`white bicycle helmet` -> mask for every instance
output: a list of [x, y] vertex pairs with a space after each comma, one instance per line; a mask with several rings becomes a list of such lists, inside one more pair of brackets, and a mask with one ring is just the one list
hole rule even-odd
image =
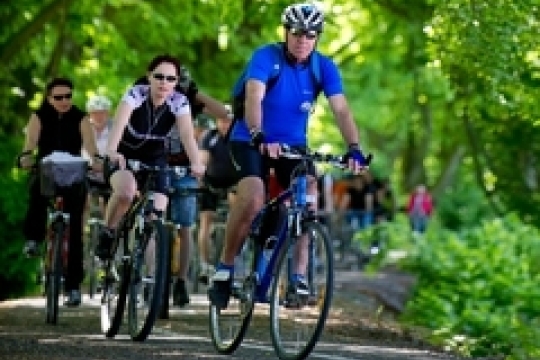
[[110, 110], [112, 105], [110, 100], [106, 97], [102, 95], [97, 95], [93, 96], [88, 100], [86, 104], [86, 108], [88, 112], [93, 111]]
[[282, 15], [282, 24], [287, 28], [298, 28], [306, 30], [314, 30], [320, 33], [322, 32], [324, 23], [324, 14], [316, 5], [309, 3], [298, 3], [286, 7]]

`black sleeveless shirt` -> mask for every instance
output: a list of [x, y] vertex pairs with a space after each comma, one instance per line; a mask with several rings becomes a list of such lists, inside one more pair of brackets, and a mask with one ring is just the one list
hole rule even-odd
[[35, 112], [41, 124], [41, 129], [38, 141], [38, 160], [49, 155], [54, 151], [63, 151], [75, 156], [80, 156], [83, 142], [80, 128], [81, 122], [85, 116], [84, 112], [74, 105], [71, 108], [67, 113], [59, 113], [50, 103], [46, 102]]

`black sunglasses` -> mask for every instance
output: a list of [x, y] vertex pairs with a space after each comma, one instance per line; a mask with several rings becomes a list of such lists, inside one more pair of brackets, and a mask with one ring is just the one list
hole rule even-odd
[[175, 76], [167, 76], [163, 74], [159, 73], [154, 73], [153, 76], [154, 79], [161, 81], [165, 80], [172, 83], [176, 81], [177, 81], [178, 78]]
[[298, 28], [290, 28], [289, 31], [293, 36], [298, 37], [299, 37], [303, 35], [308, 39], [311, 40], [315, 39], [318, 35], [318, 32], [314, 30], [309, 30]]
[[72, 93], [66, 93], [68, 94], [56, 95], [52, 95], [53, 99], [57, 101], [61, 101], [63, 99], [71, 99], [72, 97]]

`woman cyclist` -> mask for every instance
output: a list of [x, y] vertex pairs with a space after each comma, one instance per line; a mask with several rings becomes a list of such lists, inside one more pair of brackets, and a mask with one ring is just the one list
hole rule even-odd
[[[110, 182], [112, 193], [105, 214], [105, 226], [96, 249], [96, 255], [105, 260], [111, 256], [111, 246], [114, 230], [129, 207], [137, 191], [137, 185], [134, 175], [126, 166], [126, 158], [139, 160], [146, 164], [164, 166], [167, 162], [165, 146], [166, 138], [175, 124], [190, 162], [191, 173], [198, 178], [204, 173], [204, 166], [201, 162], [195, 138], [189, 104], [186, 96], [174, 90], [179, 78], [181, 67], [177, 59], [169, 55], [159, 55], [149, 63], [147, 75], [149, 84], [134, 85], [126, 92], [117, 109], [111, 133], [108, 142], [106, 155], [112, 163], [118, 164], [118, 169], [105, 177]], [[167, 204], [167, 198], [165, 194], [166, 174], [159, 174], [154, 185], [154, 205], [157, 211], [164, 211]]]

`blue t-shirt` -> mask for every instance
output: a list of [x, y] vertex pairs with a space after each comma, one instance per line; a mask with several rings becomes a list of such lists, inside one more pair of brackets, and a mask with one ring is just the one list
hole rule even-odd
[[[307, 125], [309, 116], [314, 105], [316, 92], [316, 81], [310, 68], [309, 62], [304, 64], [293, 64], [283, 60], [276, 64], [275, 45], [269, 44], [256, 49], [248, 63], [246, 80], [255, 79], [265, 83], [276, 74], [276, 67], [282, 66], [276, 82], [263, 98], [262, 103], [262, 127], [265, 137], [265, 142], [277, 142], [303, 146], [307, 145]], [[341, 77], [335, 63], [326, 56], [320, 54], [319, 58], [322, 90], [327, 97], [343, 93]], [[244, 119], [236, 122], [232, 130], [230, 139], [234, 141], [250, 141], [250, 135]]]

